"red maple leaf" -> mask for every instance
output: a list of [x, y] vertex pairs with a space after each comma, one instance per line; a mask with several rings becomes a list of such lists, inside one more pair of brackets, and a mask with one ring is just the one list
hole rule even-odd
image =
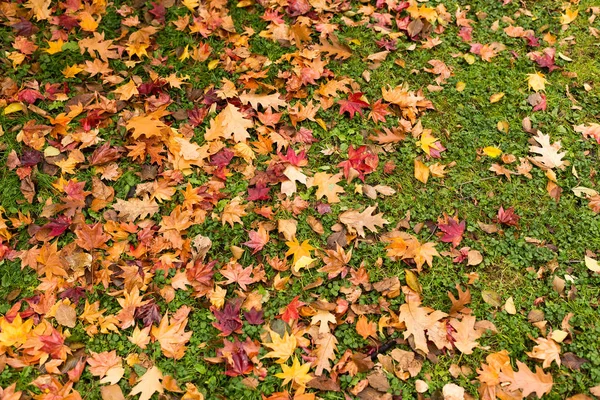
[[534, 61], [542, 68], [548, 68], [549, 72], [551, 72], [556, 69], [561, 68], [555, 65], [555, 56], [556, 50], [553, 48], [545, 48], [542, 55], [536, 54], [533, 57]]
[[465, 231], [466, 224], [465, 220], [459, 223], [457, 219], [453, 218], [448, 218], [447, 223], [439, 223], [438, 227], [443, 233], [440, 239], [443, 242], [448, 243], [452, 243], [452, 246], [455, 247], [462, 241], [464, 231]]
[[289, 324], [291, 320], [298, 320], [299, 318], [299, 313], [298, 308], [304, 305], [305, 303], [299, 301], [299, 296], [297, 296], [286, 306], [285, 310], [282, 315], [282, 320]]
[[213, 267], [216, 265], [216, 261], [212, 261], [204, 265], [201, 260], [196, 260], [194, 264], [190, 268], [189, 264], [186, 270], [186, 275], [187, 279], [191, 282], [197, 282], [203, 285], [208, 286], [212, 285], [212, 279], [215, 272]]
[[350, 175], [351, 168], [355, 170], [360, 174], [358, 176], [363, 182], [365, 174], [369, 174], [376, 170], [378, 163], [378, 156], [375, 154], [370, 152], [366, 146], [361, 146], [355, 150], [351, 144], [348, 150], [348, 160], [342, 162], [338, 164], [338, 167], [343, 167], [344, 175], [347, 179]]
[[521, 217], [514, 213], [514, 207], [510, 207], [504, 211], [502, 205], [498, 211], [496, 221], [509, 226], [518, 226], [519, 221]]
[[285, 155], [280, 152], [278, 152], [279, 157], [283, 160], [295, 166], [301, 167], [307, 165], [308, 161], [305, 150], [303, 150], [298, 153], [294, 152], [296, 151], [289, 146]]
[[248, 194], [247, 201], [270, 200], [271, 196], [269, 194], [270, 188], [266, 186], [264, 182], [258, 182], [255, 187], [248, 187], [247, 192], [248, 190]]
[[388, 109], [388, 104], [382, 103], [380, 99], [371, 106], [371, 110], [369, 114], [369, 118], [370, 118], [375, 122], [384, 122], [387, 120], [384, 118], [392, 113]]
[[228, 336], [233, 333], [242, 333], [242, 322], [240, 318], [241, 301], [237, 300], [225, 304], [222, 310], [219, 310], [214, 307], [210, 308], [217, 320], [217, 321], [212, 323], [214, 327], [221, 331], [220, 336]]
[[55, 237], [59, 236], [66, 231], [67, 228], [71, 225], [72, 219], [67, 217], [62, 214], [55, 219], [52, 220], [41, 228], [46, 229], [50, 229], [49, 237]]
[[264, 323], [263, 317], [264, 313], [262, 310], [259, 310], [253, 307], [250, 311], [244, 312], [243, 314], [247, 322], [251, 325], [260, 325]]
[[345, 112], [349, 113], [352, 119], [357, 111], [361, 116], [363, 115], [362, 108], [369, 108], [369, 104], [361, 99], [364, 93], [358, 92], [349, 95], [347, 100], [339, 100], [338, 103], [340, 106], [340, 110], [339, 114], [341, 115]]
[[247, 374], [253, 371], [253, 366], [243, 342], [241, 342], [236, 338], [233, 342], [231, 342], [224, 338], [224, 348], [217, 350], [217, 356], [224, 358], [227, 362], [225, 375], [233, 377]]
[[269, 235], [267, 231], [261, 226], [258, 231], [249, 231], [250, 240], [244, 243], [243, 244], [253, 249], [253, 255], [262, 250], [264, 246], [268, 243], [269, 239]]

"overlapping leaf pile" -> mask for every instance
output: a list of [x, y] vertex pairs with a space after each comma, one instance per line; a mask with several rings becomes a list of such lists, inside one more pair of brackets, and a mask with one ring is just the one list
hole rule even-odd
[[[160, 370], [157, 359], [183, 359], [192, 343], [203, 359], [268, 399], [312, 399], [327, 391], [344, 391], [346, 398], [393, 398], [388, 376], [415, 383], [419, 394], [428, 391], [421, 367], [446, 354], [472, 355], [482, 335], [493, 335], [497, 327], [472, 315], [470, 289], [457, 286], [458, 296], [450, 292], [451, 308], [437, 311], [424, 304], [418, 276], [442, 256], [472, 266], [482, 263], [482, 251], [460, 246], [467, 224], [456, 216], [442, 215], [434, 226], [411, 226], [410, 215], [394, 224], [376, 205], [401, 190], [368, 179], [375, 172], [409, 174], [422, 183], [447, 176], [453, 165], [443, 164], [447, 142], [421, 122], [420, 116], [435, 109], [422, 89], [406, 85], [381, 87], [377, 97], [367, 97], [358, 77], [335, 74], [332, 70], [353, 57], [352, 49], [336, 35], [340, 27], [360, 27], [385, 34], [367, 60], [373, 68], [395, 54], [401, 43], [432, 48], [439, 44], [447, 25], [458, 24], [462, 40], [472, 47], [463, 57], [488, 61], [507, 49], [502, 43], [473, 44], [467, 9], [449, 13], [445, 6], [392, 1], [358, 4], [330, 1], [251, 2], [197, 1], [120, 2], [27, 0], [0, 4], [0, 22], [13, 43], [5, 59], [15, 74], [2, 78], [0, 103], [7, 118], [25, 118], [24, 123], [3, 133], [15, 136], [21, 148], [8, 150], [7, 167], [19, 177], [23, 202], [40, 205], [39, 213], [3, 211], [0, 221], [0, 256], [38, 274], [33, 296], [13, 295], [10, 308], [0, 319], [0, 370], [37, 369], [28, 387], [10, 385], [0, 391], [0, 398], [79, 399], [87, 381], [97, 381], [104, 400], [135, 396], [147, 400], [156, 393], [182, 399], [215, 398], [192, 373], [181, 376]], [[533, 393], [540, 397], [553, 389], [553, 377], [542, 369], [561, 362], [561, 343], [570, 333], [566, 327], [539, 337], [528, 356], [542, 364], [534, 371], [504, 351], [489, 354], [477, 372], [456, 369], [452, 374], [474, 374], [482, 398], [524, 398]], [[513, 175], [529, 176], [534, 165], [546, 171], [548, 193], [557, 200], [561, 191], [554, 170], [567, 167], [560, 143], [529, 126], [535, 141], [515, 171], [509, 168], [516, 158], [506, 154], [490, 169], [510, 180]], [[321, 140], [338, 120], [360, 118], [369, 129], [362, 144], [345, 146]], [[405, 280], [373, 273], [383, 260], [356, 260], [353, 248], [384, 242], [385, 256], [405, 267]], [[520, 217], [509, 207], [499, 209], [496, 220], [478, 224], [487, 233], [518, 226]], [[196, 327], [214, 335], [211, 345], [192, 338], [199, 333], [188, 326], [190, 316], [199, 309], [210, 310], [211, 323]], [[545, 109], [545, 74], [529, 75], [534, 111]], [[430, 91], [441, 89], [453, 72], [440, 60], [431, 60], [425, 71], [436, 76]], [[261, 15], [263, 30], [235, 23], [230, 6]], [[130, 346], [93, 351], [80, 342], [101, 337], [117, 337]], [[407, 141], [417, 156], [413, 165], [396, 166], [389, 155]], [[47, 81], [38, 60], [61, 60], [63, 82]], [[277, 60], [253, 52], [250, 40], [257, 37], [283, 50]], [[531, 55], [532, 61], [550, 73], [556, 68], [551, 47]], [[337, 299], [311, 295], [314, 289], [331, 282], [342, 282]], [[167, 28], [193, 39], [184, 46], [165, 49]], [[362, 349], [339, 343], [349, 329], [366, 341]], [[506, 35], [538, 43], [537, 34], [511, 26]], [[448, 383], [443, 389], [444, 399], [468, 397], [462, 387]], [[278, 296], [302, 278], [304, 288], [281, 304]], [[600, 141], [598, 125], [579, 125], [581, 133]], [[365, 196], [362, 204], [344, 203], [348, 192]], [[217, 84], [205, 83], [214, 70], [227, 73]], [[598, 193], [581, 189], [598, 212]], [[40, 176], [49, 177], [52, 190], [40, 189]], [[483, 153], [497, 158], [502, 151], [487, 147]], [[70, 339], [77, 329], [85, 333], [85, 339]], [[562, 23], [577, 16], [569, 8]], [[369, 70], [359, 79], [369, 85]], [[109, 16], [112, 33], [102, 24]], [[418, 236], [425, 227], [431, 235]]]

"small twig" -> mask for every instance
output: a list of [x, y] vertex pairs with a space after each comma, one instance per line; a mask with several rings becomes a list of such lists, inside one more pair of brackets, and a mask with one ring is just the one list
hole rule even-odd
[[436, 225], [433, 230], [429, 236], [426, 240], [426, 241], [430, 241], [428, 240], [434, 235], [438, 228], [437, 225]]

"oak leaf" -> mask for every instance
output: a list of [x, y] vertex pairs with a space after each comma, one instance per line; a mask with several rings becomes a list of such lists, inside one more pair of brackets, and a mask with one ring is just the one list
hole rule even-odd
[[400, 308], [399, 321], [406, 323], [406, 331], [403, 333], [405, 340], [412, 336], [414, 341], [415, 349], [419, 350], [426, 354], [428, 353], [427, 340], [425, 331], [429, 329], [439, 320], [447, 316], [445, 313], [426, 307], [421, 307], [420, 301], [414, 298], [409, 298], [407, 303], [403, 304]]
[[509, 375], [506, 380], [510, 382], [509, 388], [515, 390], [521, 390], [524, 398], [535, 392], [537, 396], [541, 398], [545, 394], [549, 393], [553, 386], [553, 382], [552, 375], [548, 373], [546, 375], [540, 367], [536, 366], [536, 373], [532, 372], [527, 365], [517, 360], [516, 362], [518, 369], [511, 378]]
[[529, 150], [533, 153], [539, 154], [539, 156], [529, 157], [530, 161], [543, 169], [551, 169], [555, 168], [564, 169], [566, 164], [563, 158], [566, 152], [559, 152], [561, 145], [560, 141], [550, 144], [550, 136], [539, 133], [532, 138], [539, 144], [530, 146]]
[[323, 371], [331, 371], [331, 361], [335, 360], [335, 352], [337, 348], [338, 339], [331, 333], [324, 334], [319, 334], [318, 338], [314, 339], [316, 347], [313, 354], [317, 357], [314, 363], [315, 369], [315, 375], [319, 376], [323, 375]]
[[378, 227], [382, 228], [388, 221], [381, 217], [384, 215], [381, 213], [373, 215], [376, 207], [374, 206], [370, 206], [360, 213], [356, 210], [351, 210], [340, 214], [339, 219], [351, 232], [356, 232], [361, 237], [365, 237], [365, 228], [372, 232], [376, 233]]
[[461, 321], [451, 318], [450, 323], [456, 331], [451, 335], [454, 339], [454, 346], [464, 354], [472, 354], [474, 348], [478, 346], [476, 340], [480, 338], [483, 333], [483, 330], [477, 329], [475, 327], [476, 318], [471, 315], [465, 315]]
[[541, 338], [533, 339], [537, 344], [531, 351], [526, 353], [529, 357], [543, 361], [542, 367], [545, 369], [549, 367], [553, 361], [560, 367], [561, 363], [560, 353], [561, 349], [560, 345], [551, 339]]
[[119, 219], [129, 222], [133, 222], [138, 219], [142, 219], [155, 215], [159, 210], [159, 206], [154, 199], [150, 199], [148, 195], [145, 195], [142, 199], [136, 198], [132, 198], [128, 200], [116, 199], [116, 203], [112, 207], [119, 213], [118, 215]]

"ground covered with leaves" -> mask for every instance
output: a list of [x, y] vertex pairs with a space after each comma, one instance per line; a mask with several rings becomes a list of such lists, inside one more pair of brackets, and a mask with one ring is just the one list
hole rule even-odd
[[0, 284], [0, 400], [169, 399], [519, 399], [530, 397], [582, 400], [600, 396], [600, 234], [597, 166], [600, 140], [600, 8], [591, 0], [504, 0], [433, 1], [243, 0], [129, 0], [17, 0], [0, 2]]

